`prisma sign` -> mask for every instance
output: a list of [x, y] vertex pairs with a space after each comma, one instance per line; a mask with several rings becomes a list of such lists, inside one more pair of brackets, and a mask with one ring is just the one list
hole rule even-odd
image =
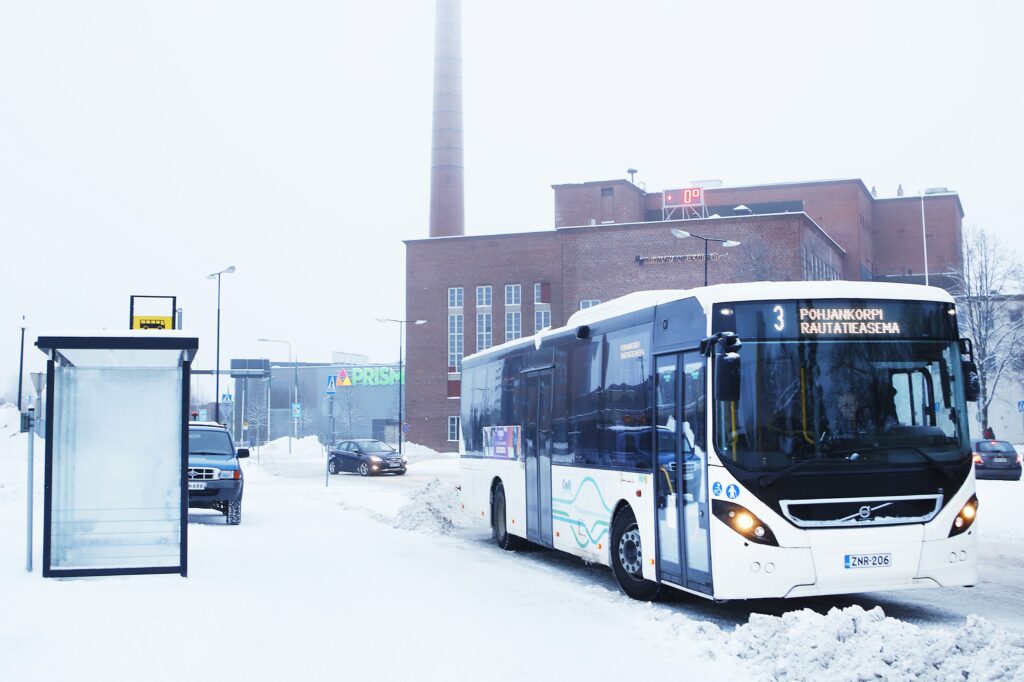
[[672, 190], [665, 191], [663, 195], [663, 206], [682, 206], [687, 207], [704, 205], [704, 194], [702, 188], [684, 188], [686, 189]]
[[349, 387], [355, 385], [380, 386], [394, 385], [400, 383], [404, 383], [404, 369], [400, 372], [396, 369], [389, 367], [349, 367], [338, 370], [335, 384], [336, 388]]

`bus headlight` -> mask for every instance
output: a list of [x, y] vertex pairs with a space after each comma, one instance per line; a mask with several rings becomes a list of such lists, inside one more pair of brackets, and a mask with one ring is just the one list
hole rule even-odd
[[953, 537], [967, 531], [973, 523], [976, 517], [979, 502], [976, 493], [966, 502], [955, 518], [950, 530], [949, 537]]
[[716, 499], [712, 501], [712, 513], [720, 520], [749, 541], [770, 546], [779, 546], [776, 538], [768, 525], [747, 509], [734, 503]]

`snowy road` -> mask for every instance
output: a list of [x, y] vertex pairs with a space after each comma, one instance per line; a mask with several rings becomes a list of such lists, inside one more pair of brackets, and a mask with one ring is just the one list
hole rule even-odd
[[[662, 678], [806, 680], [817, 676], [890, 675], [896, 668], [903, 677], [940, 680], [966, 669], [979, 679], [1012, 679], [1024, 670], [1024, 637], [1020, 539], [1010, 523], [995, 529], [984, 566], [985, 580], [974, 590], [934, 590], [844, 598], [716, 604], [679, 594], [660, 604], [640, 604], [621, 596], [608, 570], [550, 550], [505, 553], [492, 546], [487, 528], [457, 516], [454, 531], [442, 532], [446, 518], [432, 517], [426, 504], [417, 504], [436, 478], [452, 483], [457, 477], [457, 459], [414, 462], [405, 477], [333, 476], [325, 489], [322, 457], [267, 453], [246, 463], [246, 488], [242, 525], [228, 528], [219, 514], [194, 510], [189, 523], [189, 579], [168, 575], [45, 581], [36, 573], [23, 571], [24, 467], [0, 450], [0, 578], [0, 680], [172, 680], [201, 677], [258, 680], [522, 680]], [[979, 494], [995, 512], [1013, 513], [1012, 485]], [[996, 625], [964, 621], [971, 612], [983, 615]], [[436, 492], [457, 504], [449, 486], [434, 486]], [[402, 520], [415, 520], [420, 531], [399, 530]], [[915, 627], [870, 609], [876, 605]]]
[[[1006, 519], [1017, 519], [1019, 512], [1010, 502], [1024, 498], [1024, 482], [978, 481], [979, 495], [983, 510], [978, 522], [981, 534], [979, 552], [982, 557], [979, 584], [972, 588], [932, 589], [783, 600], [760, 600], [743, 602], [715, 603], [683, 593], [671, 593], [660, 605], [666, 609], [705, 619], [725, 627], [747, 622], [751, 613], [778, 615], [805, 607], [825, 614], [831, 608], [859, 605], [866, 609], [881, 606], [887, 615], [922, 625], [958, 625], [969, 615], [976, 614], [1009, 629], [1024, 633], [1024, 543], [1021, 536]], [[342, 495], [359, 500], [370, 487], [384, 497], [393, 495], [395, 490], [412, 491], [436, 477], [458, 484], [457, 461], [441, 461], [415, 465], [405, 477], [384, 477], [365, 480], [353, 475], [331, 477], [331, 488], [347, 491]], [[588, 566], [577, 558], [554, 551], [536, 549], [523, 553], [523, 561], [561, 571], [567, 575], [614, 591], [618, 590], [610, 570], [602, 566]], [[490, 544], [490, 535], [484, 523], [471, 523], [463, 536], [468, 542]], [[993, 517], [1003, 517], [991, 533], [986, 528]], [[384, 511], [386, 507], [378, 499], [366, 506]]]

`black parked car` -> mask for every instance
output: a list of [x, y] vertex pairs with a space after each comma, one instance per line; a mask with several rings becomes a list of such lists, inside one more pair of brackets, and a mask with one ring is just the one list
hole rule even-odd
[[993, 440], [973, 440], [972, 447], [976, 478], [981, 479], [1020, 480], [1022, 472], [1022, 458], [1009, 442]]
[[342, 472], [356, 472], [363, 476], [386, 473], [393, 473], [399, 475], [406, 473], [407, 459], [386, 443], [371, 439], [354, 439], [339, 442], [329, 449], [329, 458], [328, 469], [331, 474]]

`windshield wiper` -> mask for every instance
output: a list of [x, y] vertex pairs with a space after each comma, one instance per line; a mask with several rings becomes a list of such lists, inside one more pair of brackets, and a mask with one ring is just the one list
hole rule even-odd
[[828, 461], [833, 458], [819, 456], [809, 459], [802, 460], [794, 463], [778, 471], [762, 476], [758, 479], [758, 483], [763, 487], [769, 487], [778, 480], [787, 476], [794, 471], [813, 463], [820, 463]]
[[[904, 447], [912, 453], [919, 456], [929, 464], [933, 468], [951, 481], [953, 477], [939, 461], [927, 453], [919, 447], [915, 445], [889, 445], [890, 449], [896, 449], [896, 447]], [[884, 447], [880, 445], [878, 449], [883, 451]]]
[[232, 456], [233, 453], [227, 453], [220, 451], [221, 452], [214, 451], [190, 450], [189, 453], [191, 455], [209, 455], [228, 456]]
[[883, 446], [879, 445], [864, 449], [867, 451], [872, 452], [900, 449], [906, 449], [918, 455], [930, 466], [937, 470], [946, 478], [952, 481], [953, 477], [945, 467], [937, 460], [922, 449], [918, 447], [909, 445], [893, 445]]

